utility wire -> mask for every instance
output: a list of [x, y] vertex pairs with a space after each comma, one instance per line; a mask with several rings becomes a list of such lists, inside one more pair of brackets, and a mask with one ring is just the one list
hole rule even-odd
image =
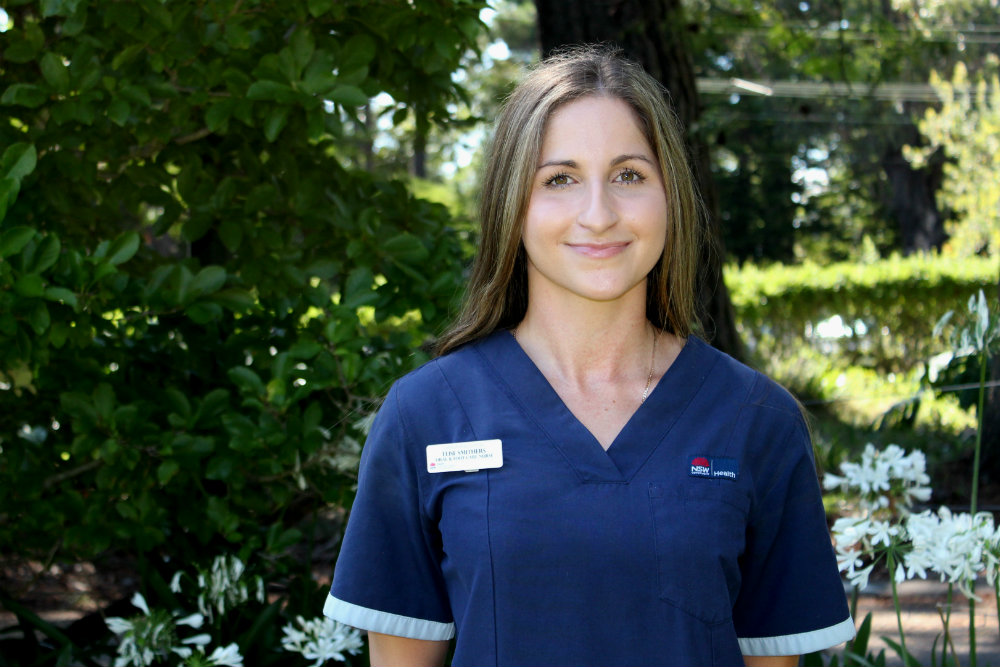
[[740, 78], [700, 77], [695, 80], [698, 91], [703, 94], [740, 95], [754, 95], [766, 97], [800, 98], [804, 99], [829, 98], [850, 98], [883, 100], [901, 102], [905, 101], [934, 103], [941, 100], [937, 90], [927, 83], [888, 82], [874, 85], [848, 82], [822, 82], [791, 80], [759, 80], [753, 81]]

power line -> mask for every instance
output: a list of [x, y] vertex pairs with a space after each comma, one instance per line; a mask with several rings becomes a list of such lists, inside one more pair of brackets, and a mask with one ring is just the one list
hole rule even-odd
[[[918, 42], [979, 44], [1000, 44], [1000, 25], [972, 25], [965, 27], [940, 27], [924, 29], [913, 27], [895, 32], [829, 27], [822, 28], [814, 26], [800, 25], [791, 27], [793, 36], [798, 33], [811, 35], [820, 39], [833, 40], [864, 41], [869, 42], [884, 41], [896, 36], [916, 36]], [[715, 34], [759, 35], [767, 35], [774, 26], [734, 28], [712, 28]]]
[[696, 87], [700, 93], [712, 95], [748, 94], [769, 97], [800, 98], [810, 99], [825, 98], [872, 99], [897, 102], [920, 102], [935, 103], [942, 99], [935, 88], [927, 83], [889, 82], [874, 85], [850, 82], [822, 82], [791, 80], [762, 80], [752, 81], [740, 78], [700, 77], [696, 79]]

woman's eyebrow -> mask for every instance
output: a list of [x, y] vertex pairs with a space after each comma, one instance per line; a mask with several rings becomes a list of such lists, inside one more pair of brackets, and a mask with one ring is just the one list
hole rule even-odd
[[536, 170], [541, 170], [541, 169], [553, 166], [560, 166], [570, 168], [575, 168], [579, 165], [576, 161], [572, 160], [552, 160], [539, 164]]
[[[652, 166], [656, 166], [653, 160], [648, 156], [644, 154], [630, 154], [618, 155], [609, 162], [610, 166], [614, 166], [630, 160], [637, 160], [645, 162]], [[535, 171], [554, 166], [563, 167], [574, 169], [578, 167], [578, 163], [574, 160], [570, 159], [564, 160], [549, 160], [538, 165]]]
[[651, 165], [655, 166], [653, 160], [645, 154], [623, 154], [613, 159], [610, 163], [611, 167], [631, 160], [637, 160], [645, 162]]

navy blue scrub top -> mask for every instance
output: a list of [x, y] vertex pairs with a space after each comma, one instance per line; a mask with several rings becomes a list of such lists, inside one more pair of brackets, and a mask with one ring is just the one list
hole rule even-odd
[[[452, 665], [742, 665], [742, 655], [796, 655], [836, 645], [853, 637], [854, 629], [827, 529], [809, 436], [796, 402], [775, 383], [693, 337], [606, 451], [573, 415], [509, 333], [500, 331], [423, 366], [394, 384], [376, 418], [363, 451], [357, 494], [324, 610], [327, 616], [361, 629], [419, 639], [457, 639]], [[501, 439], [502, 467], [474, 471], [427, 472], [427, 445]]]

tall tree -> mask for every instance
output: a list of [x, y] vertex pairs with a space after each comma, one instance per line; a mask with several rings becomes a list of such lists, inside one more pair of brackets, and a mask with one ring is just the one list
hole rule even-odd
[[701, 299], [713, 345], [737, 357], [743, 357], [742, 343], [736, 329], [732, 308], [721, 270], [724, 249], [718, 225], [716, 190], [712, 180], [707, 146], [693, 130], [699, 120], [700, 106], [687, 34], [688, 27], [680, 0], [575, 0], [571, 2], [552, 0], [535, 0], [538, 15], [539, 35], [543, 55], [548, 55], [562, 46], [600, 42], [613, 43], [621, 47], [628, 56], [639, 63], [665, 86], [680, 120], [688, 130], [687, 138], [696, 176], [709, 214], [710, 231], [715, 247], [706, 251], [703, 259], [704, 275], [701, 285]]

